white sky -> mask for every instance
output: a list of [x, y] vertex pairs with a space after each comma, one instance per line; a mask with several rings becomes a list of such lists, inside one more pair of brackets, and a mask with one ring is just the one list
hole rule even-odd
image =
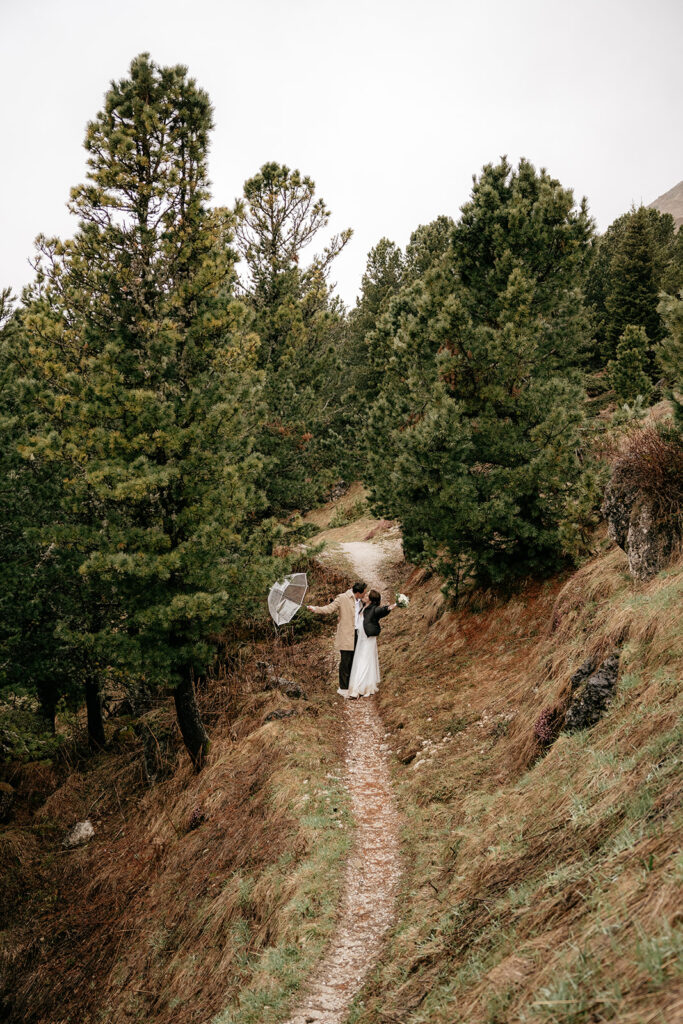
[[82, 148], [85, 124], [100, 108], [110, 79], [123, 77], [133, 56], [145, 50], [160, 64], [184, 63], [213, 100], [216, 124], [210, 158], [214, 202], [231, 205], [246, 179], [268, 160], [283, 162], [312, 176], [332, 211], [331, 229], [353, 227], [355, 232], [334, 273], [344, 300], [354, 301], [369, 249], [384, 235], [404, 246], [415, 227], [445, 212], [455, 217], [470, 193], [472, 175], [505, 152], [515, 164], [522, 155], [548, 170], [579, 197], [585, 194], [601, 230], [635, 201], [648, 203], [683, 178], [682, 87], [683, 3], [673, 0], [287, 0], [0, 0], [0, 284], [19, 289], [32, 275], [27, 262], [37, 233], [70, 235], [76, 227], [65, 206], [70, 186], [84, 180], [85, 152]]

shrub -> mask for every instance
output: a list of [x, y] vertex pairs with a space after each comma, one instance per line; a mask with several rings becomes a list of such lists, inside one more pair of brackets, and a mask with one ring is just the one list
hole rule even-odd
[[672, 427], [648, 425], [629, 434], [615, 460], [612, 480], [625, 489], [642, 492], [652, 501], [654, 514], [659, 518], [683, 515], [683, 436]]
[[351, 505], [346, 507], [338, 506], [335, 510], [328, 526], [330, 529], [340, 527], [357, 520], [366, 515], [368, 508], [367, 502], [363, 499], [358, 499]]
[[559, 732], [561, 724], [561, 715], [559, 709], [555, 707], [546, 707], [541, 712], [534, 726], [534, 734], [543, 746], [548, 746], [553, 743]]
[[200, 827], [206, 820], [206, 815], [202, 808], [197, 805], [191, 812], [188, 822], [188, 831], [193, 831]]

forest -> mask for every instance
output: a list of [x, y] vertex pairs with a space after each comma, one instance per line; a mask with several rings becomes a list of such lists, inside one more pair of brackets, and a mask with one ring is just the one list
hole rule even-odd
[[[272, 639], [265, 600], [270, 584], [292, 571], [307, 571], [323, 594], [337, 583], [321, 567], [315, 512], [346, 493], [328, 529], [364, 518], [400, 532], [406, 562], [398, 573], [433, 586], [440, 615], [463, 624], [491, 609], [510, 609], [527, 593], [546, 594], [606, 552], [607, 487], [646, 496], [665, 569], [679, 549], [683, 520], [683, 236], [672, 216], [644, 206], [629, 208], [600, 235], [587, 205], [546, 169], [496, 156], [475, 174], [467, 203], [414, 230], [405, 249], [382, 237], [369, 253], [358, 299], [350, 310], [334, 292], [335, 261], [352, 237], [352, 227], [340, 228], [307, 172], [272, 161], [255, 170], [232, 208], [212, 206], [207, 163], [214, 117], [210, 99], [184, 66], [163, 67], [141, 53], [121, 81], [113, 81], [85, 133], [87, 179], [71, 188], [72, 238], [37, 237], [31, 282], [19, 297], [0, 293], [0, 746], [5, 825], [28, 828], [40, 803], [10, 806], [26, 765], [44, 765], [58, 778], [88, 774], [120, 752], [120, 708], [125, 708], [130, 750], [143, 751], [147, 788], [163, 784], [149, 766], [159, 708], [173, 710], [163, 740], [189, 787], [210, 770], [222, 732], [209, 698], [214, 687]], [[4, 1006], [13, 1021], [124, 1019], [83, 1010], [34, 1009], [5, 982]], [[5, 930], [21, 908], [21, 857], [2, 852]], [[358, 1009], [355, 1021], [419, 1021], [417, 1003], [381, 1017], [379, 996]], [[322, 631], [302, 615], [286, 633], [284, 650]], [[490, 1009], [462, 1020], [533, 1020]], [[598, 1021], [588, 1009], [537, 1020]], [[221, 1020], [276, 1020], [262, 1010]], [[542, 729], [524, 763], [531, 766], [544, 743]], [[126, 1019], [166, 1020], [148, 1008]], [[552, 706], [545, 722], [555, 736]]]

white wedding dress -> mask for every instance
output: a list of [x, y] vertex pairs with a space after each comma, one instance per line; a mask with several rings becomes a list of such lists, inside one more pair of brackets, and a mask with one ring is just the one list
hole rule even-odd
[[380, 674], [377, 644], [377, 637], [368, 637], [365, 632], [362, 615], [361, 615], [358, 632], [358, 637], [351, 669], [349, 688], [346, 694], [348, 698], [368, 696], [377, 692], [380, 679]]

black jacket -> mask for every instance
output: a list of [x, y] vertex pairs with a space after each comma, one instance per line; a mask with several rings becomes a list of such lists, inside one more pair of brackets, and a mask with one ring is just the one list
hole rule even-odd
[[364, 628], [365, 632], [368, 637], [379, 636], [381, 629], [379, 620], [389, 614], [390, 610], [387, 605], [379, 606], [371, 604], [363, 610]]

